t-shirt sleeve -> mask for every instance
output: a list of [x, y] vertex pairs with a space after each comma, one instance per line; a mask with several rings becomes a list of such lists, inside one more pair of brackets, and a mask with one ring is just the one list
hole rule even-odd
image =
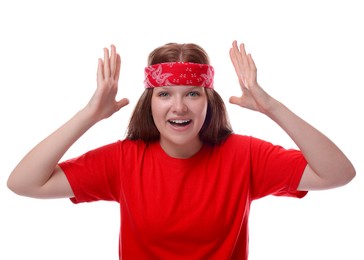
[[303, 155], [299, 150], [291, 149], [286, 149], [282, 147], [256, 138], [251, 138], [251, 182], [253, 199], [257, 199], [268, 195], [283, 196], [302, 198], [307, 194], [307, 191], [298, 191], [297, 189], [307, 163]]
[[59, 165], [64, 172], [69, 182], [74, 194], [74, 198], [70, 198], [73, 203], [89, 202], [101, 200], [112, 201], [119, 201], [120, 188], [119, 171], [120, 141], [103, 146], [90, 151], [78, 157], [59, 163]]

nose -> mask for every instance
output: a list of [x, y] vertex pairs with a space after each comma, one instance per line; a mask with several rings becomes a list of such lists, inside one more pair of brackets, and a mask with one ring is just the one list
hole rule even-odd
[[172, 109], [174, 113], [179, 114], [183, 114], [187, 112], [188, 110], [188, 108], [183, 98], [184, 97], [175, 97], [173, 100]]

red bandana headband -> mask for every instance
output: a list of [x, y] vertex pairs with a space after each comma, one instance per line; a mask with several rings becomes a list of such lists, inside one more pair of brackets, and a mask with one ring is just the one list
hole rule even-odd
[[208, 88], [213, 88], [213, 83], [214, 71], [213, 67], [207, 64], [202, 64], [186, 62], [168, 62], [166, 63], [162, 63], [149, 66], [145, 68], [145, 79], [144, 83], [146, 88], [151, 88], [163, 86], [172, 86], [176, 85], [191, 86], [196, 86]]

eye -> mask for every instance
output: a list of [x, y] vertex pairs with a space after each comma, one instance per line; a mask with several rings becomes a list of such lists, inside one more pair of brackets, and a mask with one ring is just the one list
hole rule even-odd
[[162, 92], [164, 91], [158, 93], [159, 98], [160, 97], [166, 97], [170, 95], [166, 92]]
[[200, 93], [197, 91], [192, 91], [187, 94], [187, 95], [192, 97], [196, 97], [200, 96]]

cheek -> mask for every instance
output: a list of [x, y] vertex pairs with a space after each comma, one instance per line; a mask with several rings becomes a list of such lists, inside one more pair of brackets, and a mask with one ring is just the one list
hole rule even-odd
[[151, 109], [152, 117], [156, 125], [157, 125], [159, 121], [163, 120], [164, 113], [164, 109], [161, 103], [152, 98], [151, 103]]
[[153, 101], [151, 103], [151, 115], [155, 124], [157, 123], [156, 120], [158, 117], [158, 113], [157, 109], [159, 107], [155, 105]]
[[200, 111], [201, 119], [203, 119], [203, 121], [205, 120], [207, 112], [207, 108], [208, 106], [207, 102], [203, 102], [200, 107]]
[[155, 110], [156, 105], [155, 107], [155, 102], [154, 102], [152, 97], [151, 104], [151, 110], [152, 116], [154, 119]]
[[157, 101], [154, 97], [152, 97], [151, 102], [151, 112], [153, 117], [154, 117], [158, 114], [158, 110], [160, 109], [157, 109], [161, 107], [160, 106]]

